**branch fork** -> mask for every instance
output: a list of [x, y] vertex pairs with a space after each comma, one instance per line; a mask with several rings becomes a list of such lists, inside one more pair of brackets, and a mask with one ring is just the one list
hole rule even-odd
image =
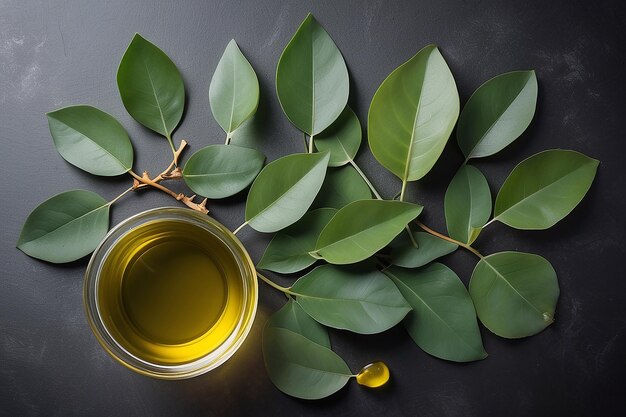
[[198, 204], [194, 202], [195, 195], [189, 197], [182, 193], [177, 193], [159, 183], [164, 180], [173, 180], [182, 178], [182, 171], [178, 165], [178, 160], [180, 155], [188, 143], [183, 139], [178, 148], [174, 151], [172, 161], [166, 169], [154, 178], [150, 178], [148, 171], [143, 171], [141, 177], [130, 169], [129, 173], [133, 178], [133, 184], [132, 189], [135, 190], [149, 186], [158, 189], [163, 192], [170, 195], [178, 201], [180, 201], [188, 207], [196, 211], [206, 214], [210, 211], [206, 208], [207, 200], [206, 198]]

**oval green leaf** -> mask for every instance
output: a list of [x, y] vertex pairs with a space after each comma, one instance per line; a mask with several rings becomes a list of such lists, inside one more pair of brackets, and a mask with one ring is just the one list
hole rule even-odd
[[538, 255], [516, 252], [502, 252], [487, 256], [480, 260], [473, 272], [469, 288], [479, 319], [489, 330], [499, 336], [507, 338], [521, 338], [536, 334], [552, 323], [559, 292], [556, 272], [547, 260]]
[[263, 167], [265, 156], [261, 153], [253, 149], [226, 145], [211, 145], [199, 150], [190, 157], [183, 170], [183, 177], [187, 185], [197, 194], [213, 199], [223, 198], [234, 195], [247, 187], [254, 179]]
[[311, 136], [321, 133], [337, 119], [346, 105], [349, 93], [349, 81], [347, 67], [339, 50], [329, 35], [310, 13], [305, 19], [281, 55], [277, 68], [276, 79], [276, 85], [278, 97], [283, 110], [288, 118], [297, 128]]
[[110, 115], [94, 107], [85, 105], [77, 105], [63, 108], [52, 112], [47, 113], [49, 128], [56, 148], [65, 160], [83, 170], [95, 175], [108, 176], [120, 175], [130, 170], [133, 164], [133, 147], [125, 130], [119, 122]]
[[315, 343], [306, 337], [287, 329], [266, 326], [263, 333], [263, 349], [265, 365], [269, 376], [274, 385], [285, 394], [298, 398], [312, 400], [326, 397], [340, 390], [351, 379], [352, 374], [346, 363], [335, 353], [327, 347]]
[[299, 154], [289, 155], [272, 162], [264, 168], [253, 183], [248, 196], [245, 213], [246, 222], [254, 229], [261, 232], [276, 232], [294, 223], [304, 215], [319, 191], [324, 180], [330, 154]]
[[396, 201], [372, 200], [360, 200], [349, 204], [338, 211], [321, 233], [316, 246], [316, 252], [328, 262], [335, 264], [348, 264], [358, 262], [371, 256], [391, 242], [405, 227], [408, 223], [419, 215], [423, 207], [415, 204]]
[[487, 354], [484, 350], [473, 303], [464, 285], [452, 270], [440, 263], [434, 263], [426, 267], [418, 269], [409, 269], [390, 267], [384, 271], [396, 284], [402, 295], [413, 309], [404, 320], [405, 327], [416, 344], [426, 352], [438, 358], [459, 362], [475, 361], [486, 358]]
[[337, 210], [330, 208], [321, 208], [307, 213], [297, 222], [287, 228], [276, 233], [266, 249], [262, 257], [257, 265], [258, 268], [273, 271], [279, 273], [287, 274], [300, 271], [314, 264], [317, 260], [311, 256], [309, 252], [314, 251], [317, 240], [321, 231], [335, 214]]
[[324, 265], [318, 267], [298, 280], [291, 288], [292, 292], [296, 294], [297, 302], [307, 314], [320, 323], [333, 328], [343, 329], [362, 334], [370, 334], [379, 333], [392, 327], [401, 321], [411, 309], [391, 280], [374, 268], [369, 269], [341, 267], [330, 265]]
[[117, 82], [123, 104], [130, 115], [138, 122], [150, 129], [168, 138], [181, 120], [184, 106], [185, 96], [183, 81], [176, 66], [162, 50], [139, 35], [135, 34], [120, 63], [117, 74]]
[[549, 228], [568, 215], [578, 204], [589, 190], [596, 173], [599, 161], [574, 151], [557, 149], [544, 151], [530, 157], [517, 165], [505, 181], [496, 198], [494, 213], [494, 219], [518, 229], [536, 230]]
[[477, 168], [469, 165], [463, 165], [454, 176], [446, 191], [444, 203], [447, 227], [450, 237], [465, 243], [471, 244], [475, 239], [489, 219], [491, 213], [492, 203], [490, 190], [486, 178]]
[[372, 198], [371, 190], [355, 169], [351, 166], [346, 166], [340, 168], [328, 170], [323, 184], [317, 196], [312, 205], [312, 208], [327, 207], [339, 209], [354, 201]]
[[238, 128], [230, 134], [230, 140], [229, 144], [233, 145], [262, 151], [263, 147], [263, 139], [264, 134], [263, 129], [263, 117], [257, 113], [246, 121]]
[[32, 257], [54, 263], [61, 263], [70, 262], [81, 258], [92, 252], [107, 233], [109, 225], [109, 203], [96, 193], [83, 190], [73, 190], [58, 194], [43, 202], [30, 213], [23, 227], [16, 247]]
[[369, 145], [374, 156], [384, 167], [405, 182], [418, 180], [429, 172], [442, 152], [459, 115], [459, 98], [455, 82], [451, 72], [436, 46], [430, 44], [395, 70], [385, 79], [375, 94], [369, 109], [368, 120]]
[[302, 309], [298, 303], [290, 299], [283, 307], [271, 316], [266, 325], [267, 327], [280, 328], [286, 329], [303, 336], [315, 343], [330, 349], [331, 345], [329, 337], [326, 328], [313, 319], [306, 313]]
[[240, 50], [235, 40], [231, 40], [227, 46], [218, 64], [210, 84], [209, 91], [210, 104], [213, 115], [218, 123], [227, 134], [231, 133], [252, 116], [256, 111], [259, 99], [259, 86], [256, 74], [252, 67]]
[[457, 245], [439, 238], [428, 233], [422, 232], [415, 232], [413, 235], [418, 247], [416, 248], [411, 241], [407, 233], [401, 233], [389, 244], [390, 254], [390, 264], [407, 268], [415, 268], [423, 266], [434, 260], [451, 253], [455, 251], [458, 247]]
[[463, 109], [460, 116], [457, 131], [457, 138], [459, 146], [467, 159], [484, 157], [495, 154], [507, 146], [520, 136], [530, 124], [535, 112], [538, 89], [536, 76], [534, 71], [515, 71], [496, 76], [485, 83], [474, 92]]
[[344, 110], [335, 122], [316, 137], [314, 144], [318, 151], [330, 151], [330, 156], [329, 167], [335, 167], [342, 166], [353, 160], [360, 147], [362, 135], [361, 126], [357, 116], [347, 105]]

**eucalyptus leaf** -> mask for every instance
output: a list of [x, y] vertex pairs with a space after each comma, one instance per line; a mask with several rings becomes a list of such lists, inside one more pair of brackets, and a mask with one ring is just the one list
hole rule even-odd
[[182, 78], [176, 66], [162, 50], [139, 35], [135, 34], [120, 63], [117, 74], [117, 82], [123, 104], [130, 115], [138, 122], [150, 129], [170, 139], [173, 131], [181, 120], [185, 99], [185, 92]]
[[307, 213], [296, 223], [276, 233], [266, 249], [262, 257], [257, 265], [258, 268], [286, 274], [297, 272], [302, 270], [314, 264], [317, 261], [309, 253], [314, 250], [318, 238], [321, 231], [335, 214], [337, 210], [332, 208], [321, 208]]
[[185, 183], [197, 194], [214, 199], [224, 198], [235, 194], [241, 191], [251, 183], [263, 167], [265, 156], [256, 150], [241, 147], [225, 145], [210, 145], [199, 150], [191, 156], [185, 165], [183, 172]]
[[246, 121], [233, 132], [230, 135], [230, 144], [233, 145], [262, 151], [263, 145], [263, 119], [259, 113], [255, 113], [251, 118]]
[[17, 247], [29, 256], [54, 263], [62, 263], [74, 261], [87, 255], [94, 250], [108, 231], [109, 223], [109, 203], [96, 193], [83, 190], [73, 190], [58, 194], [43, 202], [30, 213], [22, 229], [18, 242]]
[[289, 43], [283, 51], [278, 64], [276, 78], [276, 85], [278, 97], [283, 110], [288, 118], [297, 128], [311, 136], [321, 133], [337, 119], [346, 106], [349, 93], [349, 80], [347, 68], [341, 53], [329, 35], [310, 13], [309, 13]]
[[94, 175], [109, 176], [120, 175], [132, 169], [133, 161], [133, 147], [125, 130], [119, 122], [112, 116], [94, 107], [85, 105], [77, 105], [63, 108], [52, 112], [47, 113], [49, 128], [56, 148], [63, 158], [70, 163]]
[[317, 196], [312, 205], [312, 208], [329, 207], [339, 209], [354, 201], [372, 198], [371, 190], [364, 180], [352, 166], [347, 166], [328, 170], [323, 184]]
[[376, 159], [387, 169], [404, 182], [418, 180], [429, 172], [442, 152], [459, 115], [459, 99], [455, 81], [445, 61], [436, 46], [428, 45], [395, 70], [385, 79], [375, 94], [369, 109], [368, 126], [369, 146]]
[[489, 186], [485, 177], [477, 168], [469, 165], [463, 165], [454, 176], [446, 191], [444, 203], [447, 228], [450, 236], [454, 239], [470, 244], [474, 241], [490, 217], [492, 204]]
[[211, 110], [217, 122], [228, 135], [240, 126], [256, 112], [259, 99], [259, 86], [257, 77], [252, 67], [240, 50], [235, 40], [231, 40], [227, 46], [217, 66], [209, 87], [209, 95]]
[[324, 265], [316, 268], [308, 274], [297, 280], [291, 288], [292, 292], [296, 294], [297, 302], [307, 314], [317, 321], [327, 326], [363, 334], [370, 334], [379, 333], [392, 327], [401, 321], [411, 309], [392, 281], [379, 271], [374, 268], [351, 267], [328, 265]]
[[520, 136], [530, 124], [535, 112], [538, 89], [536, 76], [534, 71], [515, 71], [496, 76], [485, 83], [476, 90], [465, 105], [459, 119], [457, 134], [458, 143], [466, 159], [483, 157], [495, 154], [507, 146]]
[[299, 334], [316, 343], [327, 348], [331, 348], [330, 340], [326, 328], [313, 319], [306, 313], [302, 309], [298, 303], [290, 299], [282, 308], [273, 314], [267, 322], [266, 327], [281, 328], [286, 329]]
[[413, 236], [417, 244], [417, 249], [412, 243], [407, 233], [401, 233], [389, 244], [390, 254], [390, 263], [401, 267], [410, 268], [415, 268], [423, 266], [434, 260], [453, 252], [459, 247], [456, 244], [446, 241], [428, 233], [422, 232], [414, 232]]
[[555, 149], [541, 152], [530, 157], [517, 165], [505, 181], [497, 196], [494, 211], [494, 219], [518, 229], [544, 229], [549, 228], [568, 215], [578, 204], [589, 190], [600, 162], [575, 151]]
[[245, 213], [246, 222], [254, 229], [261, 232], [276, 232], [294, 223], [304, 215], [320, 189], [325, 177], [329, 157], [329, 153], [317, 154], [296, 154], [283, 157], [267, 165], [261, 172], [253, 183], [248, 196]]
[[330, 152], [329, 167], [336, 167], [344, 165], [353, 160], [360, 147], [362, 135], [361, 126], [357, 116], [347, 105], [344, 110], [336, 121], [316, 137], [314, 143], [316, 148], [320, 151], [326, 151]]
[[460, 362], [473, 361], [483, 359], [487, 356], [483, 346], [473, 303], [464, 285], [452, 270], [440, 263], [434, 263], [419, 269], [406, 269], [391, 266], [384, 271], [394, 282], [412, 309], [404, 320], [405, 327], [417, 345], [431, 355], [443, 359]]
[[552, 323], [559, 292], [556, 272], [547, 260], [537, 255], [518, 252], [500, 252], [482, 258], [474, 268], [469, 288], [479, 319], [492, 333], [507, 338], [519, 338], [534, 335]]
[[322, 231], [316, 245], [316, 253], [330, 263], [337, 264], [346, 264], [358, 262], [371, 256], [391, 242], [405, 227], [408, 223], [419, 215], [423, 207], [415, 204], [396, 201], [372, 200], [360, 200], [349, 204], [339, 210]]
[[271, 380], [276, 387], [286, 394], [298, 398], [312, 400], [326, 397], [338, 391], [348, 382], [352, 374], [346, 363], [335, 353], [327, 347], [320, 345], [301, 335], [288, 329], [266, 326], [263, 333], [263, 350], [266, 369]]

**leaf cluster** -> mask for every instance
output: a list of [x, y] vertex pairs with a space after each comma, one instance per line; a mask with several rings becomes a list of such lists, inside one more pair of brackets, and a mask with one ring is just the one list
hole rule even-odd
[[[111, 116], [91, 106], [73, 106], [48, 113], [51, 135], [62, 158], [93, 175], [131, 175], [134, 185], [110, 202], [90, 191], [76, 190], [56, 195], [36, 208], [27, 219], [17, 246], [28, 255], [52, 262], [67, 262], [89, 254], [108, 231], [109, 207], [126, 193], [149, 187], [163, 191], [195, 210], [206, 211], [206, 199], [199, 203], [160, 184], [164, 181], [181, 179], [197, 194], [212, 200], [235, 195], [248, 188], [244, 224], [261, 233], [275, 233], [256, 268], [280, 274], [304, 274], [288, 287], [282, 287], [259, 272], [259, 278], [287, 295], [288, 302], [267, 321], [263, 336], [263, 352], [270, 380], [283, 392], [304, 399], [324, 398], [342, 388], [354, 376], [347, 364], [331, 348], [328, 327], [365, 334], [380, 333], [402, 322], [413, 341], [428, 354], [448, 361], [467, 362], [486, 358], [478, 322], [500, 338], [520, 338], [537, 334], [553, 322], [559, 291], [556, 272], [547, 260], [536, 254], [504, 251], [484, 256], [473, 246], [485, 228], [497, 221], [515, 229], [538, 230], [551, 227], [570, 213], [591, 187], [599, 162], [575, 151], [554, 149], [531, 156], [515, 166], [493, 200], [489, 182], [473, 161], [496, 154], [521, 136], [531, 123], [537, 102], [538, 86], [535, 71], [514, 71], [496, 76], [477, 88], [462, 109], [454, 77], [437, 46], [426, 46], [388, 75], [373, 96], [367, 119], [367, 141], [374, 158], [399, 180], [396, 198], [384, 199], [354, 160], [364, 138], [360, 120], [348, 105], [349, 79], [346, 64], [337, 45], [311, 14], [307, 16], [283, 51], [276, 69], [276, 92], [285, 115], [308, 140], [304, 152], [284, 156], [264, 166], [265, 159], [260, 150], [238, 145], [238, 137], [250, 136], [249, 125], [258, 105], [259, 89], [256, 74], [233, 40], [228, 44], [211, 80], [208, 95], [213, 115], [226, 134], [225, 144], [212, 144], [194, 153], [182, 168], [177, 161], [186, 142], [175, 148], [172, 136], [183, 114], [185, 88], [177, 68], [164, 52], [137, 34], [122, 59], [117, 77], [122, 103], [135, 120], [166, 138], [173, 153], [173, 163], [155, 178], [133, 172], [133, 147], [123, 127]], [[438, 233], [417, 219], [424, 207], [406, 200], [407, 185], [426, 176], [437, 162], [455, 127], [458, 146], [465, 159], [448, 186], [444, 201], [447, 234]], [[470, 250], [478, 259], [467, 288], [457, 274], [438, 260], [460, 248]]]

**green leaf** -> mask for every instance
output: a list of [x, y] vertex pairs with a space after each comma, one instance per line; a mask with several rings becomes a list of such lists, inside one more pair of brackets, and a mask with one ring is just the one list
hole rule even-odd
[[520, 338], [536, 334], [552, 323], [559, 292], [559, 288], [555, 271], [547, 260], [538, 255], [516, 252], [501, 252], [482, 258], [475, 268], [470, 282], [469, 291], [474, 303], [479, 319], [492, 333], [507, 338]]
[[259, 99], [259, 86], [257, 77], [252, 67], [240, 50], [235, 41], [231, 40], [227, 46], [218, 64], [210, 84], [209, 91], [210, 106], [215, 119], [226, 133], [231, 133], [252, 116], [256, 111]]
[[363, 334], [370, 334], [379, 333], [392, 327], [401, 321], [411, 309], [391, 280], [374, 268], [369, 269], [341, 267], [330, 265], [324, 265], [316, 268], [308, 274], [297, 280], [290, 290], [296, 294], [298, 304], [315, 320], [327, 326]]
[[321, 231], [335, 214], [337, 210], [330, 208], [321, 208], [307, 213], [296, 223], [281, 231], [277, 232], [266, 249], [261, 259], [257, 265], [258, 268], [286, 274], [297, 272], [302, 270], [314, 264], [317, 261], [309, 253], [314, 250], [318, 238]]
[[460, 362], [465, 362], [483, 359], [488, 356], [483, 347], [473, 303], [464, 285], [452, 270], [440, 263], [434, 263], [419, 269], [409, 269], [390, 267], [384, 271], [396, 284], [398, 288], [413, 310], [404, 320], [405, 327], [417, 345], [431, 355], [443, 359]]
[[534, 115], [536, 105], [538, 88], [536, 76], [534, 71], [515, 71], [496, 76], [485, 83], [474, 92], [463, 109], [460, 116], [457, 131], [458, 144], [467, 159], [484, 157], [495, 154], [507, 146], [520, 136], [529, 125]]
[[276, 387], [286, 394], [297, 398], [313, 400], [326, 397], [340, 390], [351, 379], [352, 374], [346, 363], [335, 353], [327, 347], [315, 343], [306, 337], [287, 329], [266, 326], [263, 335], [263, 350], [266, 369], [271, 380]]
[[444, 204], [447, 227], [450, 237], [465, 243], [471, 244], [475, 239], [489, 219], [491, 212], [491, 194], [486, 178], [477, 168], [469, 165], [463, 165], [454, 176], [446, 191]]
[[107, 233], [109, 225], [109, 203], [97, 194], [89, 191], [81, 190], [73, 190], [58, 194], [43, 202], [30, 213], [22, 229], [18, 242], [17, 247], [29, 256], [54, 263], [63, 263], [80, 259], [93, 251]]
[[338, 211], [321, 233], [316, 246], [316, 253], [330, 263], [337, 264], [346, 264], [358, 262], [371, 256], [391, 242], [404, 228], [408, 223], [419, 215], [423, 207], [415, 204], [396, 201], [370, 200], [360, 200], [349, 204]]
[[230, 144], [233, 145], [262, 151], [263, 145], [263, 116], [256, 112], [251, 118], [246, 121], [230, 135]]
[[267, 165], [261, 172], [253, 183], [248, 196], [245, 213], [246, 222], [254, 229], [261, 232], [276, 232], [294, 223], [302, 217], [310, 206], [322, 185], [325, 175], [330, 154], [323, 154], [296, 154], [283, 157]]
[[451, 72], [436, 46], [430, 44], [395, 70], [385, 79], [375, 94], [369, 110], [368, 125], [369, 145], [374, 156], [384, 167], [405, 182], [418, 180], [430, 171], [442, 152], [459, 115], [459, 98], [455, 82]]
[[278, 97], [283, 110], [288, 118], [297, 128], [311, 136], [319, 134], [334, 122], [345, 108], [349, 93], [349, 81], [347, 68], [341, 53], [329, 35], [310, 13], [305, 19], [283, 52], [278, 63], [276, 78], [276, 85]]
[[63, 158], [70, 163], [94, 175], [109, 176], [120, 175], [130, 170], [133, 164], [133, 148], [127, 133], [119, 122], [110, 115], [94, 107], [83, 105], [62, 108], [47, 114], [50, 131], [56, 148]]
[[117, 82], [123, 104], [130, 115], [138, 122], [150, 129], [168, 138], [181, 120], [185, 99], [185, 94], [183, 81], [176, 66], [162, 50], [136, 33], [122, 58], [117, 74]]
[[271, 316], [266, 325], [267, 327], [280, 328], [286, 329], [299, 334], [320, 345], [331, 349], [331, 343], [326, 328], [314, 320], [306, 313], [302, 309], [299, 304], [290, 299], [282, 308]]
[[414, 268], [423, 266], [438, 258], [454, 252], [458, 247], [457, 245], [439, 238], [428, 233], [422, 232], [416, 232], [412, 234], [419, 247], [415, 248], [407, 233], [401, 233], [389, 244], [390, 252], [390, 263], [401, 267], [410, 268]]
[[494, 219], [518, 229], [545, 229], [551, 227], [566, 216], [578, 205], [589, 189], [595, 176], [599, 161], [574, 151], [557, 149], [544, 151], [528, 158], [516, 166], [504, 183], [497, 196], [494, 211]]
[[347, 166], [328, 170], [323, 184], [317, 196], [312, 205], [312, 208], [329, 207], [339, 209], [354, 201], [373, 198], [371, 192], [367, 184], [352, 166]]
[[360, 123], [355, 113], [347, 106], [335, 122], [316, 137], [314, 144], [319, 151], [330, 151], [330, 156], [329, 167], [336, 167], [344, 165], [353, 160], [360, 147], [362, 134]]
[[183, 177], [187, 185], [197, 194], [214, 199], [224, 198], [236, 194], [248, 186], [254, 179], [263, 167], [265, 156], [261, 153], [255, 150], [241, 147], [225, 145], [211, 145], [201, 149], [192, 155], [186, 164], [183, 171]]

